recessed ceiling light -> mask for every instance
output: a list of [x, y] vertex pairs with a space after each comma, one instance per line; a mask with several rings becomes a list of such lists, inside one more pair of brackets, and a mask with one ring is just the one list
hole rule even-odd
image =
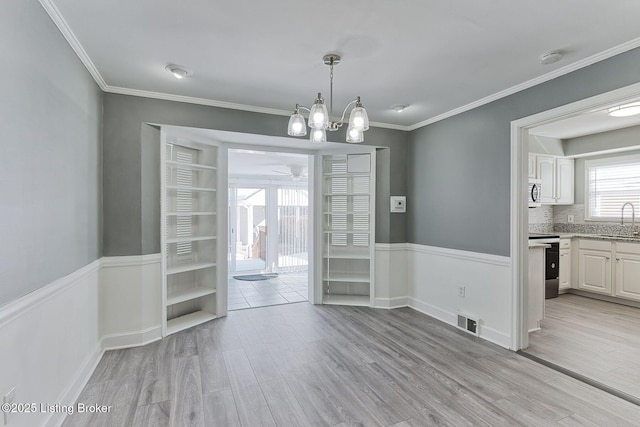
[[640, 102], [633, 103], [609, 108], [608, 113], [610, 116], [619, 117], [625, 117], [640, 114]]
[[563, 52], [559, 51], [554, 51], [543, 54], [539, 57], [540, 63], [544, 65], [547, 65], [555, 63], [559, 61], [563, 56]]
[[189, 69], [180, 65], [170, 64], [165, 67], [167, 71], [173, 74], [175, 78], [180, 79], [193, 75], [193, 72]]
[[401, 105], [397, 104], [399, 105], [392, 105], [391, 108], [392, 109], [397, 112], [400, 113], [404, 111], [408, 106], [406, 105]]

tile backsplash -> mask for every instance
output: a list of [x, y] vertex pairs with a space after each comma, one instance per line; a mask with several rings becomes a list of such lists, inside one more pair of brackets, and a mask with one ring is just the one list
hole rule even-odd
[[[591, 234], [603, 234], [632, 235], [631, 224], [625, 221], [624, 227], [618, 222], [603, 222], [585, 221], [585, 208], [584, 204], [576, 204], [574, 205], [567, 205], [545, 206], [529, 209], [529, 232], [536, 232], [540, 233], [553, 232], [578, 233]], [[568, 223], [568, 215], [573, 215], [574, 219], [573, 223]], [[640, 230], [640, 226], [636, 227]]]
[[553, 206], [547, 205], [539, 207], [528, 209], [529, 217], [529, 232], [543, 233], [548, 232], [553, 232], [554, 222], [554, 217]]

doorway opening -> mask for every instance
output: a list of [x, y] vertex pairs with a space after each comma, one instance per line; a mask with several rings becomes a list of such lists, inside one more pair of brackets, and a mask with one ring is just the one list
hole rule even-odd
[[[514, 347], [530, 357], [583, 381], [637, 404], [640, 400], [635, 359], [640, 348], [637, 331], [640, 323], [639, 297], [626, 291], [640, 280], [634, 264], [624, 265], [626, 252], [640, 251], [640, 241], [615, 240], [621, 230], [619, 206], [614, 209], [617, 218], [597, 218], [590, 209], [601, 206], [607, 199], [588, 185], [590, 162], [611, 162], [622, 155], [640, 153], [638, 143], [626, 143], [620, 136], [640, 129], [640, 120], [616, 123], [616, 127], [608, 127], [607, 108], [640, 100], [640, 84], [627, 87], [512, 122], [512, 244], [514, 296]], [[546, 265], [529, 257], [529, 233], [553, 234], [559, 242], [559, 271], [547, 278], [549, 271], [536, 271], [534, 267]], [[540, 180], [544, 190], [547, 180], [547, 192], [556, 199], [529, 210], [528, 180]], [[563, 157], [575, 162], [575, 173], [571, 173], [572, 199], [562, 203], [564, 175], [558, 163]], [[555, 292], [544, 294], [544, 284], [556, 278]], [[535, 292], [534, 277], [543, 288], [541, 292]], [[574, 132], [562, 136], [552, 132]], [[540, 320], [537, 325], [531, 322], [531, 318]]]
[[230, 149], [228, 162], [229, 202], [229, 261], [228, 310], [234, 310], [307, 301], [309, 297], [309, 270], [311, 221], [309, 201], [310, 191], [308, 173], [313, 156], [304, 154]]

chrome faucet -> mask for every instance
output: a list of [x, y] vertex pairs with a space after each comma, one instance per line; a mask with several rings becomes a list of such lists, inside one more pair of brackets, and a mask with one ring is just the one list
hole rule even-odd
[[624, 210], [627, 205], [630, 205], [632, 209], [632, 226], [631, 230], [633, 236], [637, 236], [639, 232], [635, 230], [635, 210], [634, 205], [630, 202], [625, 202], [622, 207], [621, 218], [621, 225], [624, 225]]

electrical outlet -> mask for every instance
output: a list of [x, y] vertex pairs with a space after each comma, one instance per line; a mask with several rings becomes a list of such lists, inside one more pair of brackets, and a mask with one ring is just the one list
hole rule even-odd
[[[15, 403], [15, 387], [13, 387], [7, 394], [3, 396], [3, 404], [6, 404], [11, 405]], [[9, 422], [10, 417], [11, 413], [7, 411], [3, 411], [4, 417], [4, 426], [7, 426]]]
[[466, 287], [462, 284], [458, 286], [458, 296], [464, 298], [465, 296]]
[[569, 224], [570, 223], [574, 223], [574, 216], [575, 215], [569, 214], [567, 218]]

